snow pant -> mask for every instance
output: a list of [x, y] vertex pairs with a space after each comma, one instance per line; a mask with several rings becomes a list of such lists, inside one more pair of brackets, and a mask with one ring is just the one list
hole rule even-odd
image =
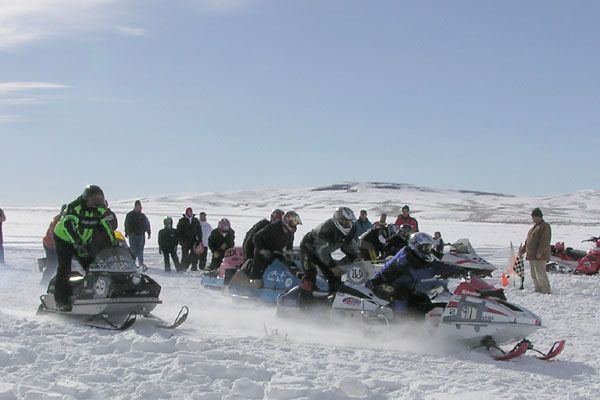
[[44, 249], [46, 254], [46, 266], [43, 272], [41, 283], [43, 285], [47, 285], [54, 275], [56, 274], [58, 262], [57, 256], [56, 249], [51, 249], [45, 246], [44, 245]]
[[130, 252], [135, 263], [136, 257], [138, 260], [138, 265], [140, 266], [144, 265], [143, 253], [145, 245], [145, 234], [140, 235], [136, 235], [130, 234], [129, 237]]
[[71, 243], [65, 241], [59, 238], [55, 235], [54, 237], [55, 241], [58, 264], [55, 283], [54, 297], [57, 304], [62, 305], [69, 304], [69, 297], [73, 294], [69, 283], [69, 279], [71, 272], [71, 263], [74, 256], [86, 271], [93, 260], [93, 258], [84, 258], [78, 257], [76, 251]]
[[177, 253], [177, 248], [175, 248], [169, 251], [163, 250], [162, 249], [162, 253], [164, 258], [164, 263], [165, 271], [171, 271], [170, 264], [170, 258], [172, 259], [176, 270], [178, 271], [181, 268], [179, 260]]
[[546, 261], [542, 260], [529, 260], [531, 276], [535, 287], [535, 292], [546, 294], [550, 294], [551, 292], [550, 285], [546, 271]]
[[180, 267], [179, 271], [186, 271], [191, 264], [191, 271], [196, 271], [198, 263], [198, 256], [193, 252], [194, 245], [194, 241], [190, 242], [184, 242], [181, 244], [182, 250], [182, 254]]
[[197, 256], [198, 260], [198, 267], [200, 270], [205, 269], [207, 262], [208, 247], [205, 244], [204, 248], [204, 252], [201, 255]]
[[4, 264], [5, 263], [4, 252], [3, 243], [0, 243], [0, 264]]
[[301, 289], [312, 292], [316, 286], [317, 268], [318, 267], [328, 282], [328, 293], [333, 294], [337, 291], [341, 284], [341, 277], [338, 276], [333, 272], [331, 267], [323, 263], [317, 257], [310, 254], [305, 254], [303, 258], [304, 275]]
[[214, 270], [218, 269], [223, 261], [224, 257], [224, 252], [218, 251], [220, 252], [216, 252], [217, 255], [215, 257], [215, 252], [212, 253], [211, 263], [209, 267], [210, 270]]

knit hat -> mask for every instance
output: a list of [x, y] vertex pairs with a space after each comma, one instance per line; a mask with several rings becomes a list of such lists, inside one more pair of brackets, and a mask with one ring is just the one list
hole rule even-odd
[[543, 215], [541, 209], [536, 207], [532, 210], [531, 215], [533, 217], [543, 217]]

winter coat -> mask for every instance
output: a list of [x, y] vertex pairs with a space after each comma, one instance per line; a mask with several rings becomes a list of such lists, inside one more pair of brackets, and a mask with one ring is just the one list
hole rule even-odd
[[369, 281], [368, 285], [372, 286], [376, 286], [384, 283], [389, 284], [399, 293], [407, 294], [415, 292], [420, 281], [424, 279], [431, 279], [438, 275], [449, 276], [458, 272], [458, 268], [436, 261], [428, 263], [420, 258], [408, 247], [404, 247], [391, 259], [387, 261], [382, 269], [376, 273], [374, 277]]
[[332, 217], [308, 233], [304, 236], [300, 244], [301, 257], [304, 259], [306, 256], [317, 259], [322, 264], [330, 268], [335, 267], [335, 262], [330, 254], [339, 249], [351, 260], [356, 259], [358, 255], [358, 248], [357, 243], [354, 239], [354, 228], [351, 229], [348, 235], [344, 235], [334, 224]]
[[145, 214], [132, 209], [126, 216], [125, 221], [125, 235], [144, 235], [146, 232], [151, 235], [151, 230], [149, 221]]
[[399, 215], [395, 222], [395, 225], [399, 226], [399, 227], [405, 224], [411, 225], [413, 229], [413, 232], [418, 232], [419, 230], [418, 225], [418, 221], [414, 218], [410, 216], [404, 217], [403, 215]]
[[[373, 227], [361, 235], [359, 241], [359, 247], [368, 249], [372, 247], [375, 251], [379, 252], [383, 251], [385, 243], [387, 239], [387, 228], [380, 225]], [[371, 244], [366, 246], [365, 247], [365, 243]]]
[[217, 228], [211, 232], [211, 234], [208, 239], [208, 246], [213, 254], [213, 257], [218, 257], [224, 254], [227, 249], [234, 247], [235, 237], [235, 233], [233, 229], [229, 229], [229, 230], [223, 233]]
[[44, 247], [51, 250], [55, 249], [54, 232], [55, 228], [61, 217], [60, 213], [54, 217], [50, 224], [44, 237], [42, 242]]
[[[54, 232], [57, 237], [73, 245], [77, 251], [79, 256], [85, 258], [95, 254], [102, 249], [112, 246], [116, 244], [116, 239], [113, 231], [106, 218], [106, 207], [94, 207], [88, 208], [84, 199], [80, 196], [68, 205], [65, 212], [56, 225]], [[89, 253], [85, 254], [81, 251]]]
[[179, 236], [177, 230], [171, 227], [165, 227], [159, 231], [158, 236], [158, 241], [159, 249], [164, 252], [172, 252], [177, 248], [179, 240]]
[[355, 221], [354, 226], [355, 224], [355, 235], [353, 239], [358, 240], [359, 236], [366, 232], [372, 227], [372, 223], [367, 219], [366, 218], [363, 222], [360, 218]]
[[253, 238], [254, 248], [254, 255], [264, 250], [271, 252], [284, 252], [284, 250], [292, 251], [294, 238], [294, 233], [287, 228], [285, 226], [282, 221], [275, 221], [277, 222], [270, 223], [256, 233]]
[[180, 243], [183, 247], [183, 244], [192, 245], [202, 240], [202, 230], [200, 225], [200, 221], [193, 215], [190, 220], [185, 214], [179, 220], [176, 228], [179, 236]]
[[245, 236], [242, 247], [243, 249], [245, 259], [252, 258], [254, 253], [254, 245], [253, 238], [256, 233], [270, 224], [270, 221], [266, 219], [262, 219], [252, 226]]
[[551, 251], [550, 247], [551, 239], [551, 228], [549, 224], [543, 220], [538, 224], [534, 224], [528, 233], [524, 246], [526, 250], [526, 259], [534, 261], [547, 261], [550, 259]]
[[392, 256], [396, 254], [403, 248], [408, 245], [407, 239], [398, 233], [396, 233], [386, 241], [383, 251], [385, 257]]

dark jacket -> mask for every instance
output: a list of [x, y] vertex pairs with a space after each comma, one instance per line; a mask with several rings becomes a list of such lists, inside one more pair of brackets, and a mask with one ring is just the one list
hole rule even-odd
[[[387, 240], [387, 227], [379, 225], [371, 227], [368, 231], [363, 234], [359, 240], [359, 247], [368, 249], [372, 246], [375, 251], [379, 252], [383, 251], [384, 247], [384, 243], [382, 243], [381, 238], [385, 241]], [[366, 242], [371, 246], [364, 246]]]
[[403, 248], [408, 244], [407, 239], [403, 237], [400, 233], [396, 233], [389, 238], [386, 242], [383, 249], [384, 257], [392, 256], [396, 254]]
[[300, 244], [300, 249], [302, 258], [309, 257], [319, 261], [323, 265], [330, 268], [336, 265], [331, 254], [339, 249], [351, 260], [357, 258], [358, 254], [358, 249], [356, 241], [354, 239], [354, 228], [351, 229], [348, 235], [344, 235], [335, 225], [332, 217], [305, 235]]
[[195, 213], [190, 220], [187, 216], [183, 215], [179, 220], [176, 228], [179, 236], [179, 240], [182, 245], [185, 243], [190, 244], [194, 244], [202, 240], [202, 232], [200, 222], [195, 216]]
[[254, 256], [262, 250], [266, 250], [270, 252], [283, 252], [284, 250], [293, 251], [294, 232], [289, 231], [285, 226], [282, 221], [275, 221], [277, 222], [270, 223], [254, 235]]
[[224, 233], [217, 228], [211, 232], [211, 234], [208, 239], [208, 245], [213, 255], [216, 251], [219, 255], [223, 255], [226, 250], [234, 246], [235, 238], [235, 233], [233, 229], [230, 229]]
[[355, 227], [354, 240], [358, 240], [359, 236], [368, 231], [372, 227], [372, 223], [368, 220], [368, 218], [364, 220], [364, 221], [359, 218], [354, 223]]
[[151, 235], [151, 229], [149, 221], [145, 214], [132, 209], [126, 216], [125, 221], [125, 235], [144, 235], [146, 232]]
[[369, 281], [369, 285], [376, 286], [384, 283], [392, 285], [398, 292], [407, 294], [415, 291], [419, 282], [424, 279], [431, 279], [438, 275], [449, 276], [458, 272], [458, 268], [439, 262], [435, 261], [428, 263], [419, 258], [409, 247], [404, 247], [391, 259], [387, 261], [382, 269], [376, 273], [374, 277]]
[[243, 242], [243, 250], [245, 259], [252, 258], [254, 253], [254, 244], [253, 239], [255, 234], [262, 229], [269, 225], [270, 221], [266, 219], [262, 219], [250, 228], [251, 229], [247, 232]]
[[174, 228], [170, 227], [166, 227], [159, 231], [158, 236], [158, 244], [160, 250], [166, 252], [170, 252], [174, 251], [177, 247], [179, 240], [178, 231]]

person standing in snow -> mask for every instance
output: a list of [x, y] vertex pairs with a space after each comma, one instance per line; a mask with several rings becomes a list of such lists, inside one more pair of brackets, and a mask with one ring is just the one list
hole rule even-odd
[[229, 220], [226, 218], [222, 218], [219, 222], [217, 228], [212, 231], [208, 239], [208, 245], [212, 253], [212, 257], [210, 266], [210, 270], [214, 270], [219, 268], [223, 260], [225, 252], [228, 249], [234, 247], [235, 237], [235, 231], [231, 227]]
[[207, 220], [207, 215], [204, 211], [199, 214], [199, 219], [201, 227], [202, 237], [202, 242], [204, 250], [198, 257], [199, 265], [198, 263], [198, 267], [201, 271], [206, 268], [208, 249], [208, 239], [213, 229], [211, 225]]
[[170, 258], [172, 259], [176, 270], [180, 270], [180, 263], [177, 254], [177, 250], [179, 239], [177, 230], [173, 228], [173, 221], [171, 217], [165, 217], [163, 221], [165, 227], [159, 231], [158, 236], [159, 253], [163, 255], [165, 272], [171, 272], [170, 263]]
[[549, 224], [543, 220], [543, 215], [540, 208], [534, 208], [531, 214], [533, 225], [529, 231], [525, 243], [520, 247], [519, 252], [520, 256], [526, 253], [526, 258], [529, 262], [531, 275], [536, 292], [544, 294], [551, 294], [551, 290], [550, 285], [546, 271], [546, 262], [550, 259], [551, 251], [550, 247], [551, 239], [551, 228]]
[[118, 244], [114, 233], [106, 217], [106, 204], [104, 194], [101, 188], [96, 185], [88, 185], [80, 197], [68, 204], [65, 212], [56, 225], [54, 232], [54, 239], [57, 253], [58, 265], [55, 283], [55, 289], [54, 296], [58, 310], [65, 311], [71, 311], [70, 298], [72, 292], [68, 281], [71, 273], [71, 263], [74, 256], [86, 271], [93, 261], [95, 256], [102, 250]]
[[368, 231], [372, 226], [372, 224], [368, 219], [366, 210], [361, 210], [358, 218], [355, 223], [355, 227], [354, 238], [356, 240], [358, 240], [359, 236]]
[[405, 224], [408, 224], [412, 226], [413, 230], [413, 232], [417, 232], [419, 231], [418, 222], [415, 218], [411, 217], [409, 213], [410, 210], [408, 205], [404, 205], [401, 210], [401, 214], [396, 218], [395, 224], [399, 227]]
[[434, 234], [433, 238], [434, 242], [434, 247], [432, 251], [433, 255], [439, 259], [443, 257], [445, 243], [444, 242], [441, 235], [441, 232], [437, 231]]
[[194, 251], [194, 247], [202, 240], [202, 229], [199, 221], [195, 216], [191, 207], [188, 207], [183, 215], [179, 220], [176, 228], [179, 236], [179, 240], [182, 248], [181, 266], [180, 271], [185, 271], [191, 266], [191, 271], [197, 271], [198, 263], [198, 257]]
[[134, 260], [134, 262], [137, 257], [140, 267], [145, 267], [143, 254], [146, 240], [145, 234], [147, 233], [147, 238], [150, 239], [151, 235], [151, 229], [149, 221], [145, 214], [142, 211], [141, 200], [136, 200], [134, 204], [134, 209], [127, 214], [125, 220], [125, 237], [129, 238], [130, 251]]
[[3, 235], [2, 226], [3, 224], [6, 220], [6, 216], [3, 210], [0, 207], [0, 264], [4, 264], [5, 262], [4, 256], [3, 239]]
[[59, 213], [52, 220], [42, 241], [46, 256], [46, 263], [41, 282], [45, 286], [56, 273], [58, 262], [56, 251], [56, 246], [54, 236], [54, 230], [60, 219], [66, 210], [67, 206], [66, 204], [62, 205]]

